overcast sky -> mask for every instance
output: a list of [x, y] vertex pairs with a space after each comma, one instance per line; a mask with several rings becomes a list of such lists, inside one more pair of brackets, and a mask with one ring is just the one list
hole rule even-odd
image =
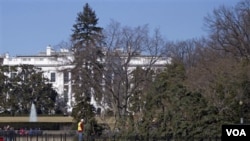
[[78, 12], [81, 12], [85, 3], [89, 3], [89, 5], [95, 12], [99, 20], [98, 26], [105, 28], [110, 22], [112, 20], [119, 22], [124, 26], [132, 26], [130, 27], [141, 26], [147, 24], [151, 30], [159, 28], [162, 34], [166, 40], [175, 41], [184, 40], [206, 36], [207, 33], [204, 29], [204, 17], [211, 13], [216, 8], [223, 5], [227, 7], [234, 7], [239, 0], [0, 0], [0, 54], [8, 53], [12, 56], [19, 55], [33, 55], [45, 50], [47, 45], [55, 46], [56, 45], [63, 41], [69, 41], [72, 30], [72, 26], [75, 22]]

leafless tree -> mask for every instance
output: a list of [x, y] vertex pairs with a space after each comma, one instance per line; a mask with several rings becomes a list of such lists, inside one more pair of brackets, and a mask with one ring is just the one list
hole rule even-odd
[[173, 59], [173, 60], [181, 62], [185, 65], [186, 68], [194, 67], [197, 63], [197, 62], [200, 58], [200, 51], [204, 49], [206, 47], [205, 44], [205, 39], [201, 38], [203, 39], [195, 39], [183, 41], [171, 42], [167, 42], [165, 47], [165, 51], [166, 55]]
[[[155, 30], [154, 34], [150, 37], [149, 32], [147, 25], [135, 27], [134, 28], [125, 26], [123, 28], [118, 22], [112, 21], [110, 25], [105, 29], [106, 43], [105, 56], [106, 70], [104, 74], [105, 86], [105, 93], [104, 97], [107, 105], [108, 102], [109, 108], [113, 111], [116, 118], [121, 119], [125, 117], [129, 114], [134, 114], [139, 111], [131, 111], [131, 105], [133, 98], [136, 94], [139, 99], [140, 100], [136, 102], [143, 102], [143, 92], [144, 94], [148, 84], [153, 81], [152, 76], [152, 71], [154, 66], [155, 69], [157, 60], [159, 60], [162, 55], [162, 49], [164, 45], [164, 41], [159, 32], [159, 30]], [[139, 66], [135, 63], [139, 63], [137, 62], [144, 63], [143, 65]], [[135, 75], [140, 75], [139, 77], [137, 76]]]
[[208, 15], [205, 19], [205, 23], [209, 30], [211, 39], [210, 46], [214, 48], [214, 49], [223, 50], [227, 52], [229, 52], [237, 58], [243, 58], [249, 60], [250, 58], [250, 48], [249, 44], [250, 40], [250, 1], [248, 0], [244, 0], [240, 2], [234, 7], [233, 8], [229, 8], [222, 6], [219, 8], [214, 10], [213, 15]]

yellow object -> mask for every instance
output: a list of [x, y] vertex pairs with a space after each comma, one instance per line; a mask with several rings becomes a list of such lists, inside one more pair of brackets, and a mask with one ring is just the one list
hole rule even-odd
[[78, 129], [76, 130], [81, 131], [83, 130], [82, 127], [82, 122], [79, 122], [78, 125]]

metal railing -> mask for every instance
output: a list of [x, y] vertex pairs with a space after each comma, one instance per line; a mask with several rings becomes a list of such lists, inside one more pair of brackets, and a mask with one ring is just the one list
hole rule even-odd
[[[192, 138], [188, 139], [184, 137], [169, 138], [159, 137], [138, 138], [136, 137], [118, 137], [114, 136], [110, 137], [103, 137], [105, 136], [95, 137], [96, 136], [86, 137], [85, 135], [84, 140], [85, 141], [221, 141], [221, 138], [219, 137], [198, 138]], [[60, 134], [54, 135], [56, 134], [43, 134], [45, 135], [35, 136], [2, 136], [0, 137], [0, 141], [78, 141], [78, 139], [76, 135]]]
[[[58, 131], [59, 132], [53, 131], [50, 132], [50, 131], [43, 132], [42, 134], [29, 134], [21, 135], [14, 132], [7, 131], [9, 132], [0, 132], [0, 141], [78, 141], [78, 138], [76, 132], [70, 131], [61, 133]], [[84, 134], [84, 141], [221, 141], [221, 137], [205, 137], [195, 138], [175, 137], [153, 137], [147, 136], [149, 137], [137, 136], [125, 136], [113, 134], [112, 135], [108, 135], [94, 136], [96, 135], [90, 136], [85, 136]]]

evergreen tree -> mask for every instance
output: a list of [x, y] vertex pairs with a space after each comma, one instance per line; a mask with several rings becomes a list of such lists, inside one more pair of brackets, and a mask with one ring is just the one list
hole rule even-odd
[[149, 91], [146, 102], [145, 106], [145, 110], [144, 117], [140, 125], [140, 131], [142, 135], [146, 137], [149, 136], [181, 137], [185, 137], [186, 139], [190, 139], [194, 137], [200, 137], [209, 136], [213, 137], [217, 135], [218, 136], [220, 132], [219, 117], [217, 117], [218, 112], [214, 106], [209, 105], [206, 99], [201, 93], [190, 91], [185, 85], [186, 76], [186, 72], [183, 63], [174, 62], [168, 66], [167, 64], [167, 69], [156, 77], [156, 79], [151, 91]]
[[101, 48], [103, 42], [102, 28], [97, 26], [98, 22], [98, 18], [97, 18], [95, 13], [89, 6], [87, 2], [84, 7], [82, 12], [78, 13], [77, 17], [76, 22], [73, 26], [73, 34], [71, 35], [72, 39], [73, 45], [72, 49], [74, 53], [74, 63], [75, 67], [72, 69], [72, 73], [73, 91], [75, 99], [75, 105], [72, 112], [72, 116], [77, 120], [84, 117], [86, 120], [90, 119], [94, 116], [94, 112], [95, 108], [90, 102], [94, 95], [97, 97], [99, 92], [101, 88], [97, 85], [101, 83], [101, 79], [102, 65], [100, 62], [103, 56]]
[[[3, 85], [0, 87], [2, 102], [0, 106], [2, 111], [7, 111], [13, 116], [17, 114], [30, 114], [31, 103], [35, 103], [38, 114], [48, 114], [54, 110], [54, 106], [56, 101], [57, 93], [52, 87], [52, 85], [47, 83], [47, 79], [44, 78], [41, 70], [31, 65], [21, 65], [19, 66], [2, 66], [0, 69], [0, 75], [3, 79], [0, 81]], [[10, 74], [10, 77], [6, 76]]]

